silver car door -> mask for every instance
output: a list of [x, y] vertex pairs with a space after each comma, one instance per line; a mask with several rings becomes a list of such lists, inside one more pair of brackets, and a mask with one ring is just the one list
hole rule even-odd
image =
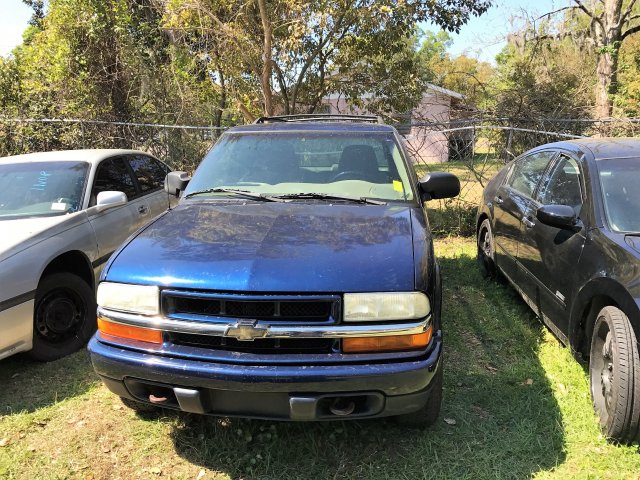
[[149, 209], [150, 219], [155, 217], [165, 211], [169, 206], [169, 196], [164, 190], [164, 180], [169, 170], [165, 164], [150, 156], [141, 154], [127, 156], [127, 159], [130, 166], [136, 179], [138, 187]]
[[89, 207], [95, 205], [98, 193], [105, 191], [122, 191], [127, 195], [128, 201], [125, 205], [106, 210], [100, 213], [94, 214], [89, 217], [90, 222], [95, 232], [98, 246], [98, 260], [95, 261], [96, 267], [100, 267], [108, 258], [123, 242], [127, 238], [143, 224], [145, 219], [150, 217], [149, 210], [140, 199], [129, 168], [121, 157], [113, 157], [104, 160], [98, 165], [91, 190]]

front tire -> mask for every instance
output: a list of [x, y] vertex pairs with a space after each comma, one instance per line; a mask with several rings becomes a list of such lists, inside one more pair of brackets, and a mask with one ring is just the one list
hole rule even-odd
[[485, 278], [493, 279], [497, 277], [497, 267], [495, 263], [495, 245], [490, 220], [486, 218], [481, 224], [478, 230], [477, 241], [477, 258], [481, 274]]
[[76, 275], [68, 273], [56, 273], [46, 276], [41, 280], [36, 292], [34, 314], [34, 323], [33, 346], [28, 355], [37, 361], [52, 361], [79, 350], [89, 339], [96, 329], [96, 304], [94, 292], [86, 282]]
[[425, 405], [418, 410], [414, 412], [397, 416], [396, 420], [399, 424], [412, 427], [426, 428], [434, 424], [439, 414], [442, 402], [443, 384], [443, 368], [441, 364], [432, 381], [432, 386], [431, 393], [428, 400]]
[[640, 360], [635, 332], [626, 314], [616, 307], [608, 306], [600, 311], [595, 322], [591, 344], [589, 370], [592, 399], [596, 412], [599, 417], [601, 429], [607, 438], [622, 443], [631, 443], [639, 439], [640, 412]]

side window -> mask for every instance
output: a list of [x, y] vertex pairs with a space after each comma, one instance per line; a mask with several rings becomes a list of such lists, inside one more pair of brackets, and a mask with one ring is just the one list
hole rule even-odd
[[101, 162], [97, 170], [91, 194], [90, 206], [95, 205], [98, 193], [105, 191], [123, 191], [127, 196], [128, 200], [135, 198], [137, 194], [130, 172], [122, 158], [110, 158]]
[[547, 181], [540, 191], [539, 196], [539, 202], [546, 205], [550, 204], [567, 205], [573, 207], [579, 216], [582, 203], [580, 172], [577, 162], [572, 158], [562, 155], [555, 164], [552, 169]]
[[168, 172], [167, 167], [163, 164], [155, 159], [142, 155], [138, 155], [127, 158], [138, 182], [140, 189], [143, 194], [163, 188], [165, 178]]
[[507, 182], [507, 185], [526, 196], [531, 197], [538, 183], [542, 177], [547, 166], [552, 157], [556, 153], [552, 151], [543, 151], [522, 158], [516, 161]]

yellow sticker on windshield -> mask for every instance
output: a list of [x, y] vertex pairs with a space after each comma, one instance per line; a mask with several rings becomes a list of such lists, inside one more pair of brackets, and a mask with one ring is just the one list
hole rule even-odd
[[393, 183], [393, 189], [396, 191], [400, 192], [404, 192], [403, 186], [402, 182], [398, 180], [394, 180]]

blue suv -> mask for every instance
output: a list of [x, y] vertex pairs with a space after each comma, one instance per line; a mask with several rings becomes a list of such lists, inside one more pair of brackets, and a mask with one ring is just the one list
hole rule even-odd
[[423, 201], [457, 195], [460, 187], [457, 177], [437, 171], [418, 181], [397, 131], [372, 117], [312, 116], [261, 117], [256, 124], [229, 129], [214, 145], [190, 179], [185, 172], [172, 172], [165, 181], [166, 191], [181, 198], [178, 206], [164, 213], [122, 245], [105, 266], [98, 289], [98, 330], [89, 345], [93, 366], [107, 387], [134, 408], [163, 407], [203, 414], [303, 421], [392, 416], [409, 425], [429, 425], [438, 417], [442, 395], [441, 283]]

